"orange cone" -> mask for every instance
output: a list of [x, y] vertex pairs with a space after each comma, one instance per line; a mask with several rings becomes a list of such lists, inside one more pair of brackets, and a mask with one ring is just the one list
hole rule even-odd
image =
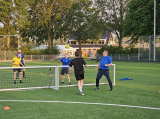
[[9, 110], [10, 109], [7, 105], [4, 109], [5, 110]]
[[41, 74], [42, 76], [42, 73]]
[[159, 91], [159, 93], [160, 93], [160, 92]]
[[50, 76], [52, 76], [51, 74]]

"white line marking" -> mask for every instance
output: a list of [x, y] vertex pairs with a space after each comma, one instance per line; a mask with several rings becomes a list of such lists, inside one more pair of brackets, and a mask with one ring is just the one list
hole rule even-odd
[[128, 105], [114, 104], [101, 103], [97, 103], [85, 102], [75, 102], [61, 101], [49, 101], [35, 100], [0, 100], [0, 102], [44, 102], [42, 103], [46, 102], [44, 103], [48, 102], [53, 103], [68, 103], [79, 104], [83, 104], [98, 105], [104, 105], [113, 106], [128, 107], [140, 108], [147, 109], [156, 110], [160, 110], [160, 108], [149, 107], [137, 106]]

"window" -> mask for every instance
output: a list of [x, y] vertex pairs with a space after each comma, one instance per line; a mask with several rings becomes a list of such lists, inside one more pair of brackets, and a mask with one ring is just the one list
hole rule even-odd
[[91, 41], [90, 44], [93, 44], [93, 41]]
[[71, 44], [76, 44], [76, 41], [71, 41]]
[[101, 41], [99, 41], [98, 44], [101, 44]]

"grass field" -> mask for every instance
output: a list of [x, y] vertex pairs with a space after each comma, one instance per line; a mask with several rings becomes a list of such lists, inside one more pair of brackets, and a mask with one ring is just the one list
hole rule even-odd
[[[116, 85], [113, 92], [109, 91], [109, 85], [101, 85], [99, 90], [94, 91], [95, 86], [84, 86], [83, 88], [84, 96], [78, 94], [78, 88], [74, 87], [60, 88], [59, 90], [45, 89], [34, 90], [22, 91], [6, 91], [0, 92], [0, 119], [53, 119], [55, 118], [60, 119], [64, 118], [65, 119], [107, 119], [159, 119], [160, 117], [160, 71], [160, 63], [136, 62], [113, 62], [116, 66]], [[26, 66], [39, 66], [60, 65], [55, 61], [34, 61], [30, 62], [26, 62]], [[11, 62], [1, 62], [0, 67], [11, 66]], [[126, 78], [126, 77], [134, 79], [133, 80], [123, 81], [119, 81], [120, 78]], [[96, 61], [85, 61], [89, 64], [96, 64]], [[6, 106], [10, 106], [10, 110], [6, 110], [2, 109]], [[93, 78], [95, 77], [90, 74], [85, 78], [89, 77]], [[137, 106], [142, 106], [140, 107], [130, 107], [124, 105]], [[145, 108], [142, 107], [152, 107], [157, 109]], [[78, 102], [89, 102], [87, 103], [76, 103]], [[120, 104], [118, 105], [112, 105], [114, 104]], [[47, 70], [46, 74], [49, 72]], [[60, 101], [62, 102], [55, 102]]]

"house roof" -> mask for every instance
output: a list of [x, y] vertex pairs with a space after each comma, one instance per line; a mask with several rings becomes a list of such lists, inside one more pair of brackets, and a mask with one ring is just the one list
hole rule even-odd
[[[106, 39], [106, 37], [108, 41], [109, 40], [111, 32], [110, 31], [106, 31], [106, 32], [102, 34], [100, 39]], [[68, 40], [75, 40], [74, 37], [72, 37]]]
[[107, 41], [110, 37], [111, 32], [110, 31], [106, 31], [106, 33], [102, 34], [101, 39], [106, 39], [107, 37]]

